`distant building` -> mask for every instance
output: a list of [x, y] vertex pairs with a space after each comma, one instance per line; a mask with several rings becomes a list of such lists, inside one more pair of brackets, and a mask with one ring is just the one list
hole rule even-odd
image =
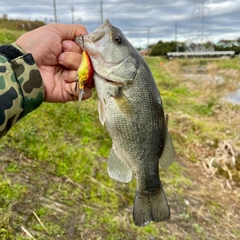
[[7, 14], [3, 14], [3, 15], [2, 19], [7, 20], [8, 19], [8, 15]]
[[202, 58], [219, 57], [233, 57], [235, 53], [234, 51], [202, 51], [198, 52], [168, 52], [167, 54], [168, 58], [183, 58], [187, 57], [192, 58]]
[[240, 45], [239, 44], [238, 40], [220, 40], [217, 45], [220, 46], [227, 48], [225, 47], [231, 47], [235, 45], [236, 46]]
[[149, 49], [142, 49], [144, 50], [140, 50], [140, 54], [143, 56], [145, 56], [149, 55]]

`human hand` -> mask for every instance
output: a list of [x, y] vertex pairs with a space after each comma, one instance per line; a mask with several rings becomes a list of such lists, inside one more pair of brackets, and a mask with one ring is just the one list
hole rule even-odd
[[[26, 53], [31, 53], [38, 67], [43, 80], [43, 82], [45, 89], [45, 102], [59, 102], [63, 103], [78, 99], [78, 92], [71, 91], [75, 88], [75, 83], [77, 74], [77, 70], [80, 65], [82, 49], [74, 42], [76, 36], [87, 34], [86, 28], [82, 25], [76, 24], [49, 24], [26, 33], [17, 39], [16, 44], [22, 48]], [[90, 86], [84, 89], [83, 100], [91, 97], [92, 93]]]

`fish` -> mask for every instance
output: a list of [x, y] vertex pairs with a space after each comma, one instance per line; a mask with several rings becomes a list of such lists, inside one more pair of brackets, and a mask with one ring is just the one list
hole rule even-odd
[[94, 71], [91, 60], [87, 52], [83, 50], [82, 54], [82, 58], [81, 62], [77, 71], [77, 75], [76, 82], [78, 83], [79, 89], [79, 95], [78, 100], [81, 101], [83, 97], [85, 84], [86, 85], [89, 84], [92, 82]]
[[[84, 48], [88, 53], [91, 59], [94, 70], [94, 74], [93, 78], [98, 98], [98, 111], [101, 124], [105, 126], [112, 140], [112, 147], [109, 154], [107, 171], [109, 176], [113, 179], [125, 183], [130, 182], [134, 174], [137, 184], [133, 207], [133, 221], [136, 226], [145, 226], [152, 222], [160, 222], [170, 219], [170, 208], [160, 179], [159, 166], [166, 168], [174, 162], [175, 156], [174, 147], [166, 124], [162, 100], [158, 89], [149, 67], [145, 60], [126, 38], [121, 30], [111, 24], [107, 19], [102, 25], [92, 32], [84, 36]], [[82, 48], [83, 42], [82, 38], [78, 37], [75, 40]]]

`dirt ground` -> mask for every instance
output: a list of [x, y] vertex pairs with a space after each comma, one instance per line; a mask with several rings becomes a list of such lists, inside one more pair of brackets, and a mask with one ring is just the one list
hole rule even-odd
[[[235, 231], [240, 229], [240, 191], [239, 187], [231, 186], [226, 178], [219, 176], [209, 176], [201, 163], [192, 163], [178, 157], [177, 161], [187, 169], [185, 173], [192, 182], [191, 186], [182, 184], [184, 199], [179, 199], [178, 194], [168, 196], [168, 200], [171, 208], [171, 219], [167, 223], [163, 223], [167, 230], [163, 236], [155, 236], [151, 238], [148, 237], [144, 239], [170, 239], [165, 236], [174, 233], [175, 239], [209, 239], [213, 240], [228, 239], [239, 239], [239, 230], [237, 234]], [[56, 200], [58, 199], [46, 197], [46, 193], [49, 186], [49, 182], [68, 182], [68, 179], [60, 178], [49, 175], [47, 171], [43, 171], [39, 177], [33, 183], [32, 179], [36, 178], [34, 175], [34, 165], [31, 160], [11, 149], [5, 149], [5, 152], [0, 154], [0, 173], [4, 172], [4, 169], [13, 161], [21, 165], [23, 170], [18, 173], [5, 173], [7, 178], [12, 182], [27, 185], [31, 190], [31, 194], [26, 195], [22, 201], [14, 203], [11, 209], [11, 222], [18, 221], [17, 219], [21, 218], [21, 224], [27, 228], [32, 228], [29, 224], [34, 217], [31, 209], [36, 209], [39, 204], [46, 206], [55, 211], [55, 216], [53, 216], [52, 221], [57, 221], [64, 212], [70, 212], [73, 210], [67, 205]], [[76, 221], [83, 221], [73, 214], [65, 222], [65, 228], [66, 234], [64, 239], [96, 239], [93, 232], [85, 230], [79, 236], [74, 227]], [[24, 229], [15, 229], [16, 232], [22, 233]], [[194, 238], [195, 231], [199, 232]], [[46, 233], [46, 239], [54, 239], [48, 237]], [[103, 228], [102, 237], [105, 234]], [[133, 236], [128, 239], [135, 239]], [[27, 173], [24, 169], [28, 169]], [[167, 188], [172, 186], [164, 186]]]
[[[230, 176], [225, 176], [229, 173], [226, 171], [222, 174], [212, 171], [208, 156], [214, 155], [211, 148], [207, 148], [206, 144], [192, 143], [191, 148], [197, 150], [200, 161], [192, 162], [188, 159], [178, 155], [176, 161], [185, 168], [184, 173], [191, 182], [191, 184], [183, 183], [181, 187], [181, 194], [176, 193], [168, 195], [171, 211], [171, 217], [170, 221], [161, 223], [165, 230], [162, 236], [150, 235], [143, 238], [138, 238], [133, 231], [129, 228], [129, 239], [203, 239], [215, 240], [240, 239], [240, 183], [232, 181]], [[22, 228], [14, 224], [20, 220], [22, 224], [27, 229], [31, 229], [31, 233], [37, 233], [37, 230], [32, 230], [30, 224], [35, 217], [33, 211], [40, 204], [47, 207], [49, 209], [53, 210], [52, 221], [59, 221], [65, 213], [73, 212], [64, 221], [62, 226], [65, 233], [64, 238], [59, 237], [51, 238], [46, 231], [45, 239], [106, 239], [106, 234], [104, 229], [97, 234], [92, 231], [83, 227], [81, 232], [77, 232], [75, 226], [76, 222], [80, 222], [84, 227], [85, 215], [79, 216], [74, 214], [74, 208], [78, 205], [83, 203], [78, 202], [72, 207], [58, 200], [57, 196], [50, 197], [46, 194], [49, 189], [49, 183], [53, 182], [60, 183], [66, 183], [70, 185], [74, 188], [77, 184], [64, 177], [58, 177], [54, 176], [46, 169], [39, 174], [36, 174], [34, 160], [27, 157], [10, 148], [4, 148], [0, 155], [0, 174], [13, 183], [19, 183], [26, 186], [30, 189], [23, 199], [14, 203], [11, 207], [9, 220], [13, 229], [17, 232], [27, 236]], [[235, 120], [239, 119], [240, 113], [240, 109], [236, 110], [232, 109], [226, 111], [220, 110], [216, 112], [215, 118], [224, 121]], [[8, 172], [4, 170], [13, 162], [18, 165], [21, 171], [15, 172]], [[129, 212], [129, 218], [131, 218], [131, 212], [129, 205], [125, 210]], [[165, 189], [171, 188], [171, 184], [165, 184]], [[238, 164], [240, 161], [240, 154], [238, 160]]]

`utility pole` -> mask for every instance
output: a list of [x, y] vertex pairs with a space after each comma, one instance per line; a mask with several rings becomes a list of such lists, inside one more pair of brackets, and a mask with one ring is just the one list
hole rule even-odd
[[101, 24], [103, 24], [103, 4], [101, 0], [100, 3], [100, 10], [101, 20]]
[[72, 16], [72, 23], [73, 25], [75, 21], [74, 20], [74, 8], [73, 4], [71, 8]]
[[54, 14], [55, 23], [57, 23], [57, 17], [56, 4], [56, 0], [53, 0]]
[[179, 50], [178, 43], [178, 21], [175, 21], [175, 36], [176, 48], [176, 52], [180, 51]]
[[147, 50], [149, 48], [149, 44], [150, 32], [150, 28], [148, 28], [147, 31]]

